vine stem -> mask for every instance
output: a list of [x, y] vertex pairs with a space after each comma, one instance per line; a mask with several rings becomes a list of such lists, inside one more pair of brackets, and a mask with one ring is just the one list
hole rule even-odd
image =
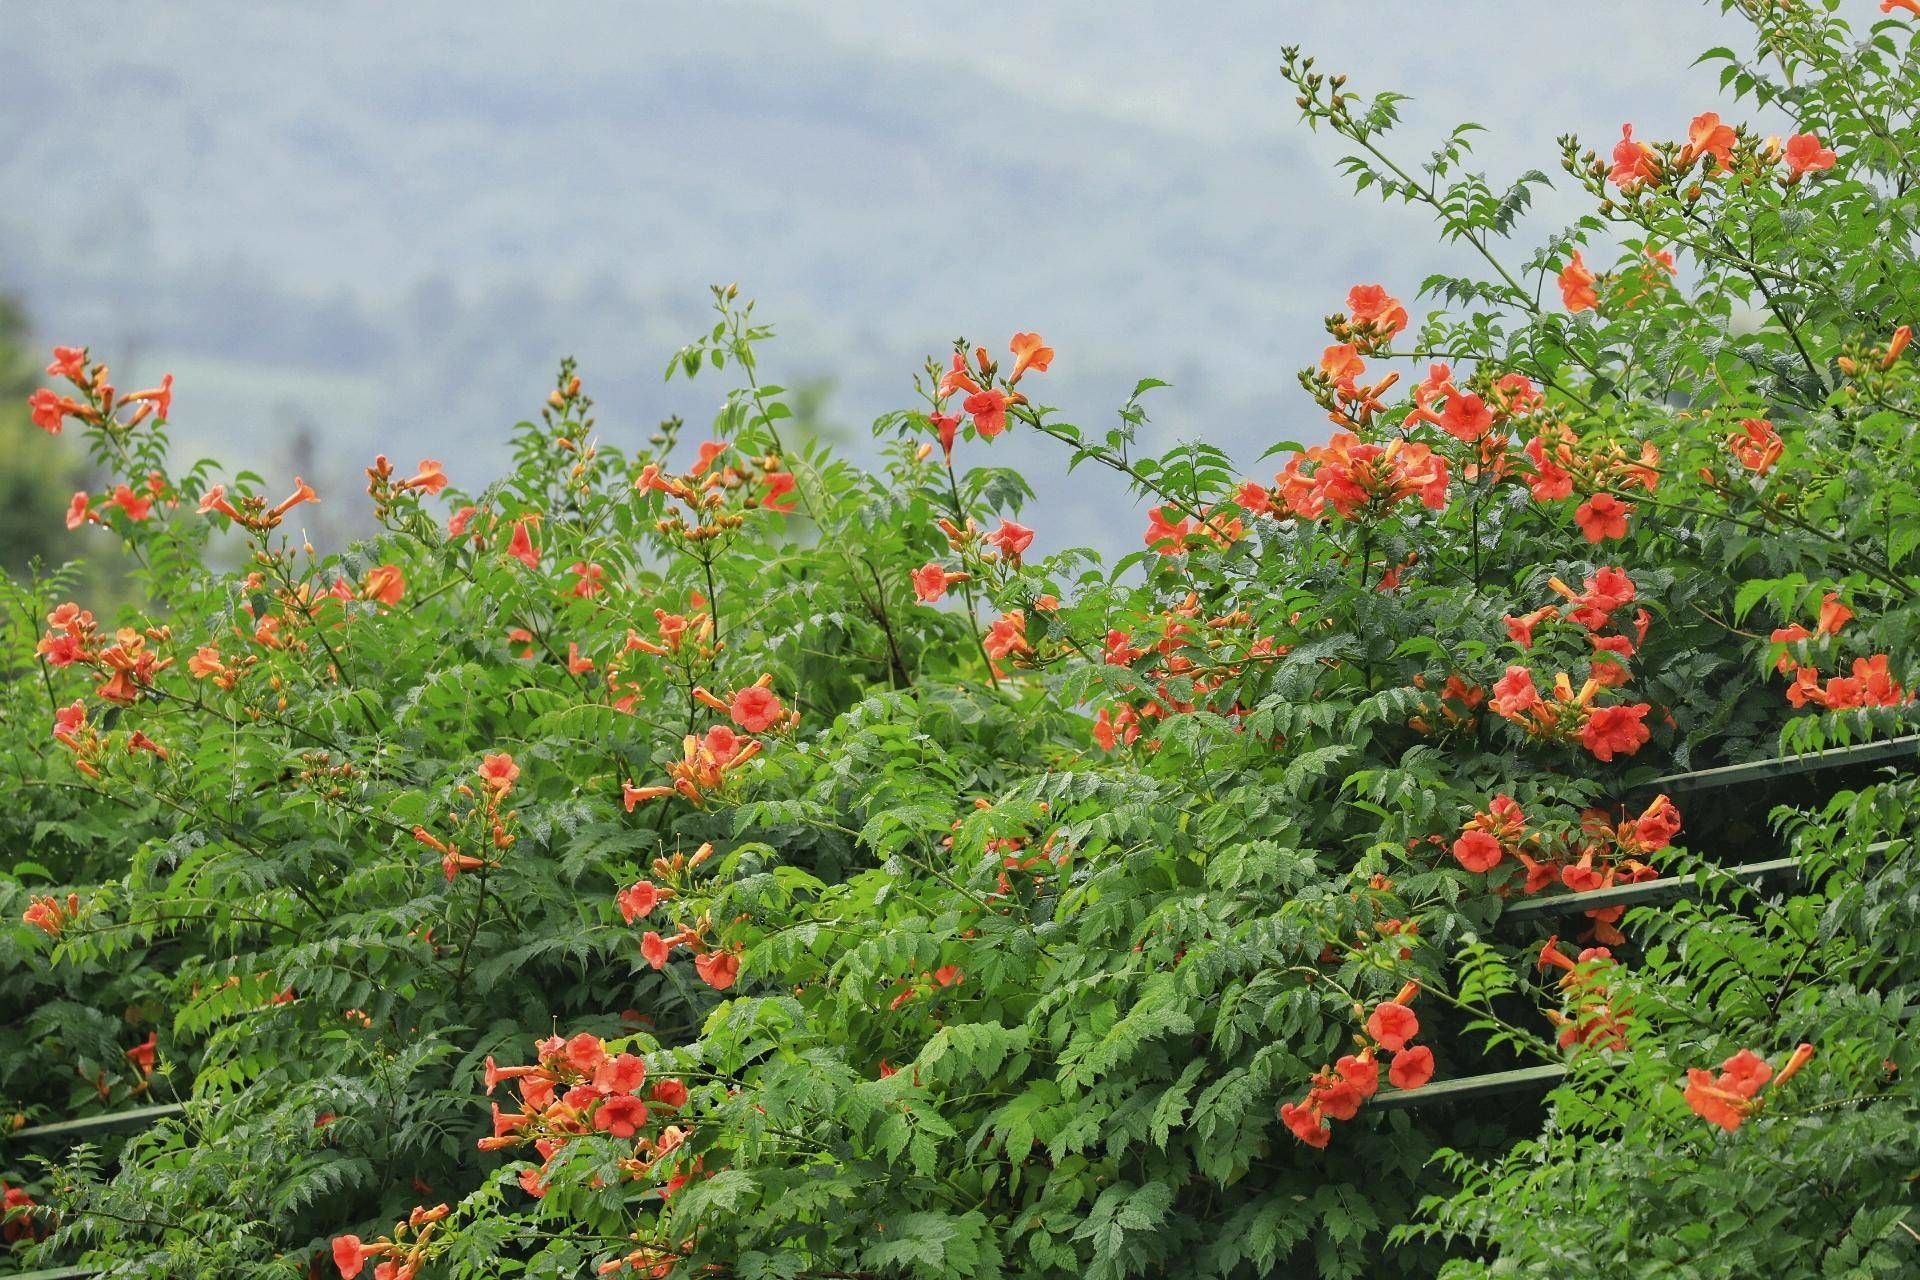
[[[1342, 136], [1363, 149], [1399, 179], [1405, 193], [1431, 209], [1438, 215], [1449, 232], [1466, 241], [1497, 274], [1510, 292], [1510, 301], [1520, 310], [1536, 320], [1545, 314], [1541, 305], [1491, 250], [1484, 235], [1457, 221], [1433, 191], [1431, 183], [1423, 184], [1414, 179], [1398, 162], [1385, 152], [1340, 109], [1328, 116], [1331, 127]], [[1599, 372], [1585, 356], [1568, 346], [1567, 355], [1591, 376], [1598, 378]], [[1542, 377], [1591, 412], [1595, 410], [1590, 403], [1542, 373]], [[1294, 81], [1304, 92], [1313, 93], [1311, 86]]]
[[1073, 448], [1080, 454], [1132, 479], [1141, 489], [1176, 509], [1180, 514], [1199, 523], [1204, 523], [1204, 515], [1180, 497], [1171, 493], [1142, 474], [1128, 461], [1097, 445], [1090, 445], [1049, 424], [1027, 405], [1009, 405], [1009, 412], [1042, 433]]
[[[970, 576], [960, 584], [967, 609], [969, 629], [985, 663], [991, 686], [997, 693], [1000, 689], [1000, 684], [991, 655], [986, 652], [984, 638], [980, 629], [975, 595]], [[958, 489], [951, 453], [944, 457], [944, 469], [956, 527], [966, 529], [967, 516]]]
[[[735, 361], [745, 375], [749, 395], [759, 416], [759, 420], [783, 460], [792, 458], [768, 410], [765, 394], [757, 377], [751, 345], [752, 340], [742, 328], [743, 315], [730, 307], [724, 307], [728, 337]], [[857, 584], [857, 568], [860, 562], [839, 539], [834, 544], [850, 569], [856, 569], [854, 590], [869, 613], [880, 625], [887, 641], [891, 665], [900, 681], [910, 687], [913, 681], [901, 655], [885, 608], [885, 587], [870, 562], [866, 564], [881, 595], [871, 600], [863, 588]], [[823, 537], [829, 532], [813, 500], [811, 478], [803, 486], [801, 470], [794, 467], [795, 493], [808, 518]]]

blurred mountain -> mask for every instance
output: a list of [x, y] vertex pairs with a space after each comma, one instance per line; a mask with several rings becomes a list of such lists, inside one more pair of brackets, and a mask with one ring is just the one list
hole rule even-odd
[[[539, 404], [559, 356], [578, 355], [609, 436], [630, 444], [671, 412], [703, 422], [721, 389], [660, 380], [667, 355], [704, 323], [707, 283], [738, 280], [783, 334], [770, 362], [787, 385], [818, 376], [837, 387], [828, 413], [858, 426], [910, 400], [912, 372], [959, 334], [1001, 345], [1014, 329], [1039, 329], [1062, 354], [1039, 391], [1078, 421], [1100, 426], [1141, 375], [1174, 382], [1153, 407], [1167, 438], [1205, 433], [1251, 467], [1267, 441], [1325, 434], [1290, 375], [1323, 345], [1318, 321], [1356, 280], [1380, 280], [1410, 299], [1420, 277], [1446, 261], [1416, 213], [1351, 197], [1330, 171], [1338, 145], [1302, 129], [1277, 68], [1281, 44], [1300, 42], [1363, 86], [1413, 92], [1403, 150], [1415, 157], [1461, 117], [1494, 124], [1482, 154], [1497, 176], [1552, 164], [1563, 129], [1605, 146], [1629, 118], [1651, 137], [1680, 132], [1714, 87], [1690, 59], [1731, 32], [1710, 7], [1641, 0], [1591, 7], [1494, 0], [1382, 0], [1362, 7], [1223, 0], [1198, 10], [1132, 0], [1041, 7], [994, 0], [960, 6], [883, 3], [641, 5], [622, 0], [518, 6], [358, 1], [295, 8], [220, 0], [166, 6], [97, 1], [8, 7], [0, 37], [0, 288], [24, 294], [44, 342], [91, 342], [129, 385], [166, 368], [177, 374], [176, 431], [183, 447], [285, 476], [288, 442], [306, 430], [346, 489], [373, 452], [443, 458], [459, 479], [479, 483], [504, 459], [503, 428]], [[1139, 523], [1099, 484], [1064, 485], [1058, 451], [1003, 438], [995, 456], [1030, 462], [1047, 498], [1042, 539], [1132, 547]], [[1547, 222], [1572, 210], [1546, 198]]]

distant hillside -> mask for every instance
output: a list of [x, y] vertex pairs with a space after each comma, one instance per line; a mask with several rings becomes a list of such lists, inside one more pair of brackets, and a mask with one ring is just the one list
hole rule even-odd
[[[1142, 374], [1172, 380], [1155, 416], [1173, 434], [1204, 430], [1250, 465], [1268, 440], [1321, 433], [1290, 376], [1322, 343], [1317, 321], [1356, 279], [1383, 279], [1409, 296], [1432, 259], [1408, 257], [1412, 214], [1351, 200], [1330, 173], [1331, 148], [1298, 128], [1272, 70], [1280, 43], [1297, 39], [1377, 85], [1432, 92], [1414, 113], [1434, 125], [1523, 100], [1543, 137], [1488, 140], [1489, 166], [1565, 126], [1605, 139], [1630, 115], [1656, 133], [1685, 126], [1690, 56], [1710, 42], [1711, 14], [1659, 0], [1609, 5], [1604, 31], [1568, 8], [1485, 2], [1502, 17], [1449, 28], [1413, 0], [1367, 5], [1365, 22], [1306, 6], [1230, 2], [1183, 26], [1146, 0], [1093, 7], [706, 4], [663, 15], [615, 2], [543, 7], [544, 23], [445, 1], [397, 7], [361, 2], [299, 10], [234, 3], [152, 8], [16, 6], [0, 51], [0, 287], [22, 292], [48, 340], [91, 341], [148, 373], [164, 365], [180, 375], [177, 416], [188, 444], [262, 466], [282, 466], [281, 445], [301, 423], [361, 451], [443, 455], [456, 474], [492, 471], [503, 424], [537, 404], [559, 355], [580, 356], [610, 432], [644, 432], [662, 415], [704, 413], [714, 393], [659, 382], [664, 357], [702, 323], [705, 283], [738, 279], [782, 330], [783, 377], [833, 377], [833, 412], [856, 427], [904, 401], [919, 360], [961, 332], [998, 342], [1016, 328], [1039, 328], [1061, 352], [1045, 395], [1097, 424]], [[1078, 483], [1049, 505], [1042, 538], [1133, 545], [1133, 522], [1107, 529], [1111, 506]], [[1512, 38], [1500, 51], [1470, 47], [1496, 26]]]

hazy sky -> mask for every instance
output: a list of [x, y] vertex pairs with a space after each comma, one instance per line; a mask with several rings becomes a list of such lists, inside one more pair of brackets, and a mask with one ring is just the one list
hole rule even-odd
[[[488, 7], [459, 3], [74, 3], [6, 5], [0, 65], [0, 288], [24, 294], [45, 341], [90, 342], [131, 376], [175, 371], [177, 431], [188, 447], [284, 473], [289, 433], [307, 425], [344, 486], [374, 452], [438, 456], [476, 489], [503, 460], [503, 429], [538, 406], [560, 354], [579, 355], [608, 437], [630, 442], [670, 412], [704, 423], [724, 388], [659, 380], [667, 355], [701, 326], [708, 282], [738, 281], [783, 333], [768, 361], [780, 381], [833, 377], [832, 413], [864, 441], [869, 420], [909, 401], [913, 371], [960, 333], [1001, 346], [1014, 329], [1040, 330], [1060, 354], [1043, 392], [1079, 423], [1103, 426], [1137, 377], [1164, 377], [1154, 431], [1220, 441], [1250, 468], [1268, 441], [1325, 434], [1291, 375], [1323, 345], [1318, 322], [1357, 280], [1381, 281], [1410, 300], [1421, 276], [1449, 262], [1417, 214], [1349, 194], [1331, 170], [1338, 141], [1305, 131], [1277, 70], [1281, 45], [1297, 42], [1364, 88], [1413, 93], [1400, 149], [1415, 161], [1458, 119], [1488, 124], [1480, 156], [1495, 177], [1557, 166], [1556, 135], [1571, 130], [1604, 147], [1630, 119], [1648, 136], [1673, 136], [1715, 98], [1713, 75], [1690, 64], [1710, 44], [1747, 45], [1740, 24], [1689, 0], [1551, 4], [1515, 0], [1026, 4], [601, 2]], [[1046, 496], [1041, 535], [1132, 547], [1141, 522], [1091, 476], [1063, 484], [1057, 450], [1002, 438], [994, 458], [1030, 460]], [[1547, 197], [1539, 224], [1563, 221], [1575, 207]]]

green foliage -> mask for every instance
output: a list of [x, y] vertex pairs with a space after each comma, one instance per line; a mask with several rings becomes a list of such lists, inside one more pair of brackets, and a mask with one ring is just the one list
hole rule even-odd
[[[1920, 1147], [1912, 1038], [1906, 1026], [1920, 991], [1910, 938], [1916, 783], [1906, 780], [1838, 795], [1815, 813], [1780, 812], [1778, 819], [1808, 874], [1802, 891], [1759, 897], [1747, 891], [1720, 892], [1677, 909], [1631, 912], [1626, 928], [1645, 945], [1645, 961], [1619, 986], [1666, 1051], [1596, 1055], [1551, 1096], [1543, 1129], [1492, 1162], [1444, 1151], [1440, 1162], [1461, 1181], [1459, 1191], [1426, 1204], [1426, 1221], [1395, 1234], [1470, 1244], [1485, 1261], [1451, 1263], [1446, 1277], [1515, 1274], [1578, 1263], [1588, 1274], [1746, 1276], [1760, 1271], [1797, 1276], [1906, 1274], [1914, 1259], [1908, 1176]], [[1743, 1045], [1814, 1043], [1818, 1068], [1769, 1094], [1761, 1115], [1730, 1134], [1707, 1126], [1685, 1106], [1677, 1079], [1681, 1067], [1712, 1065]]]
[[[884, 463], [870, 474], [836, 459], [762, 367], [772, 330], [730, 286], [665, 376], [718, 403], [704, 448], [674, 419], [646, 439], [600, 424], [570, 362], [502, 479], [370, 469], [383, 534], [335, 558], [306, 550], [284, 485], [169, 467], [163, 413], [109, 402], [84, 368], [67, 385], [96, 463], [119, 480], [160, 476], [151, 513], [99, 507], [137, 562], [146, 604], [92, 628], [64, 610], [72, 579], [40, 581], [7, 614], [2, 690], [12, 873], [2, 878], [0, 1088], [30, 1118], [178, 1095], [185, 1113], [113, 1149], [81, 1148], [23, 1172], [60, 1216], [38, 1257], [86, 1256], [124, 1276], [299, 1276], [346, 1232], [427, 1275], [1050, 1276], [1898, 1274], [1912, 1269], [1913, 1059], [1903, 1025], [1920, 980], [1910, 868], [1913, 784], [1849, 775], [1839, 796], [1787, 782], [1725, 800], [1683, 795], [1685, 849], [1648, 784], [1666, 774], [1910, 730], [1920, 628], [1920, 385], [1893, 334], [1912, 313], [1911, 42], [1896, 22], [1861, 46], [1821, 7], [1751, 6], [1762, 62], [1717, 52], [1740, 99], [1788, 110], [1838, 154], [1823, 170], [1744, 132], [1616, 152], [1628, 182], [1569, 139], [1562, 166], [1596, 211], [1512, 258], [1542, 176], [1475, 173], [1469, 124], [1412, 168], [1394, 158], [1398, 95], [1367, 97], [1287, 53], [1304, 116], [1349, 141], [1355, 186], [1421, 207], [1487, 264], [1485, 278], [1431, 277], [1424, 324], [1358, 288], [1302, 385], [1338, 431], [1257, 484], [1204, 442], [1153, 451], [1145, 378], [1103, 432], [1037, 403], [1051, 354], [1033, 334], [927, 363], [920, 404], [875, 423]], [[1045, 434], [1152, 506], [1144, 550], [1110, 566], [1084, 551], [1028, 560], [1020, 476], [977, 464], [1001, 429]], [[1612, 950], [1572, 959], [1505, 912], [1515, 896], [1657, 875], [1697, 881], [1691, 900], [1563, 922]], [[1564, 1063], [1552, 1094], [1391, 1108], [1338, 1102], [1346, 1070], [1391, 1066], [1392, 1089], [1420, 1089], [1425, 1053], [1439, 1078]], [[1714, 1129], [1686, 1080], [1748, 1048], [1778, 1070], [1801, 1042], [1814, 1056]], [[1796, 887], [1722, 888], [1707, 868], [1785, 847], [1804, 862]], [[1378, 365], [1439, 359], [1409, 399], [1388, 401]], [[249, 554], [238, 574], [209, 562], [210, 532], [236, 525]], [[1414, 1051], [1371, 1018], [1388, 1002], [1418, 1013]], [[608, 1054], [644, 1059], [648, 1089], [600, 1078]]]

